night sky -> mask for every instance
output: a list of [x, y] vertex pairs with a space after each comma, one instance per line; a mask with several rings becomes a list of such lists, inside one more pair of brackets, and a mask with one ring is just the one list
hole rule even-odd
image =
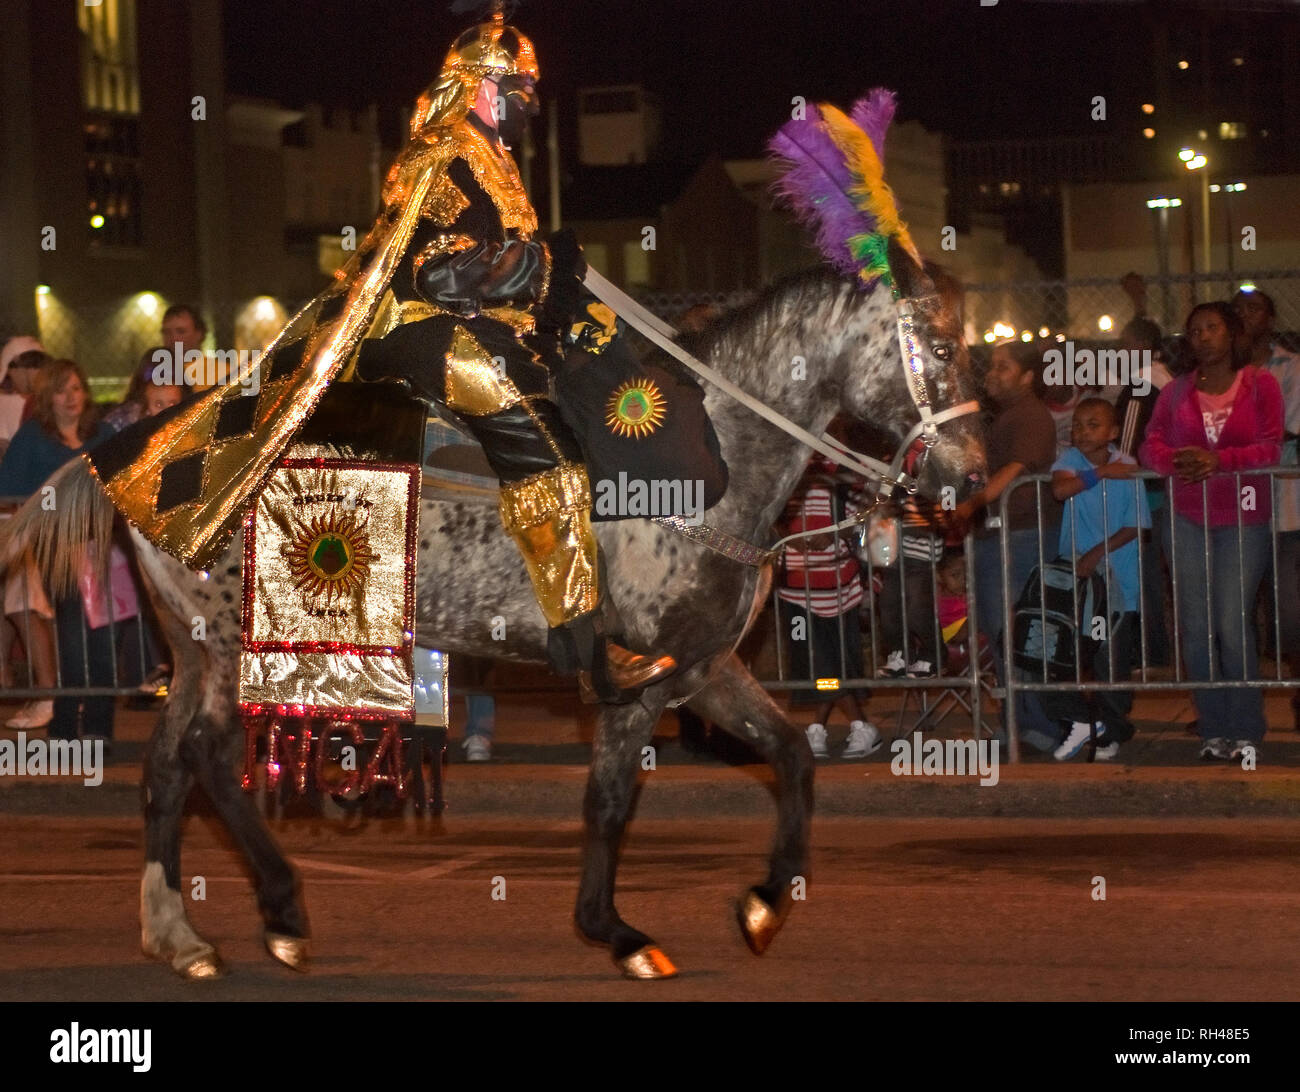
[[[931, 129], [961, 138], [1033, 137], [1097, 132], [1087, 113], [1092, 94], [1112, 94], [1134, 80], [1133, 48], [1145, 37], [1128, 2], [1063, 3], [1058, 0], [1005, 0], [983, 9], [977, 0], [724, 0], [709, 4], [670, 0], [525, 0], [513, 19], [538, 45], [543, 90], [572, 105], [572, 90], [580, 85], [640, 82], [661, 96], [670, 158], [699, 159], [716, 149], [725, 156], [756, 155], [766, 136], [788, 116], [792, 94], [848, 102], [870, 86], [890, 86], [900, 92], [899, 120], [918, 119]], [[332, 104], [406, 106], [436, 74], [450, 40], [473, 19], [450, 12], [448, 0], [226, 0], [230, 90], [296, 104], [311, 100]]]

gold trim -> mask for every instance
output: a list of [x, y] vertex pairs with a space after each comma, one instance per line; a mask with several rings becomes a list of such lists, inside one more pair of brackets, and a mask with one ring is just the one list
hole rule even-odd
[[502, 523], [520, 550], [534, 588], [536, 599], [550, 627], [560, 626], [594, 610], [598, 602], [597, 545], [590, 521], [590, 488], [584, 466], [569, 463], [518, 482], [501, 485], [500, 511]]
[[487, 416], [513, 407], [521, 401], [520, 392], [504, 372], [504, 361], [499, 365], [466, 327], [457, 324], [445, 359], [444, 382], [445, 401], [448, 407], [471, 416]]

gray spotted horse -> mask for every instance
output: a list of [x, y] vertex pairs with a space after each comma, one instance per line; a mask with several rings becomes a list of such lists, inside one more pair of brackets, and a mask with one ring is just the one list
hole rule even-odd
[[[744, 893], [737, 907], [743, 939], [761, 955], [787, 916], [793, 877], [808, 875], [809, 830], [813, 807], [813, 761], [808, 743], [737, 659], [734, 650], [765, 600], [772, 561], [748, 565], [648, 518], [597, 525], [611, 595], [630, 645], [673, 655], [680, 669], [629, 704], [600, 707], [583, 808], [585, 831], [575, 919], [582, 936], [607, 948], [624, 972], [641, 978], [671, 975], [674, 967], [650, 937], [620, 918], [614, 896], [621, 841], [631, 811], [641, 755], [664, 708], [680, 702], [751, 745], [774, 770], [777, 823], [767, 877]], [[961, 495], [980, 484], [985, 468], [981, 425], [966, 409], [944, 416], [943, 409], [970, 405], [974, 386], [955, 299], [909, 258], [894, 255], [892, 273], [900, 295], [916, 302], [910, 366], [900, 362], [900, 313], [885, 286], [863, 290], [825, 270], [801, 274], [771, 287], [755, 302], [729, 313], [690, 346], [698, 359], [794, 424], [818, 436], [839, 413], [867, 423], [893, 443], [908, 448], [919, 431], [918, 405], [948, 418], [928, 433], [918, 486], [930, 496], [949, 485]], [[193, 572], [132, 532], [146, 583], [174, 657], [170, 694], [148, 748], [144, 777], [145, 861], [141, 890], [142, 948], [189, 979], [222, 974], [218, 952], [188, 922], [181, 891], [180, 831], [184, 801], [197, 780], [252, 869], [268, 952], [298, 969], [307, 964], [307, 920], [297, 877], [234, 771], [243, 731], [236, 703], [240, 648], [241, 538], [206, 575]], [[449, 652], [544, 663], [547, 632], [527, 575], [489, 500], [424, 501], [418, 555], [417, 628], [423, 639]], [[808, 463], [809, 447], [705, 381], [706, 405], [731, 474], [728, 491], [707, 514], [707, 526], [762, 549], [773, 542], [773, 528]], [[33, 546], [38, 559], [106, 534], [113, 510], [83, 459], [69, 464], [52, 479], [61, 501], [53, 514], [30, 502], [5, 528], [0, 555], [11, 561]], [[507, 641], [493, 641], [483, 618], [508, 617]], [[192, 640], [191, 618], [206, 619], [206, 641]], [[800, 356], [807, 371], [796, 377], [791, 362]]]

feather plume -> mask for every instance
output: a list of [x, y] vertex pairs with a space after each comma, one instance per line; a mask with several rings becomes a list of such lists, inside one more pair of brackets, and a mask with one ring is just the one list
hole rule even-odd
[[838, 271], [869, 285], [879, 277], [892, 284], [887, 256], [890, 239], [895, 239], [919, 264], [920, 258], [899, 215], [891, 190], [884, 180], [883, 153], [886, 133], [896, 108], [894, 93], [878, 87], [856, 102], [849, 116], [828, 103], [808, 108], [806, 119], [788, 121], [769, 142], [767, 149], [783, 170], [774, 191], [788, 202], [799, 220], [814, 229], [816, 243], [824, 258]]
[[[883, 164], [877, 150], [876, 142], [861, 128], [834, 106], [822, 104], [819, 110], [829, 135], [843, 155], [853, 179], [848, 191], [849, 196], [874, 224], [874, 232], [896, 238], [902, 247], [920, 264], [920, 260], [906, 227], [902, 222], [891, 190], [884, 178]], [[883, 131], [879, 140], [883, 145]]]
[[896, 107], [896, 97], [893, 92], [882, 88], [876, 88], [858, 100], [854, 105], [850, 113], [851, 121], [869, 135], [878, 157], [883, 161], [885, 157], [885, 135], [892, 121]]
[[871, 226], [847, 193], [853, 181], [843, 156], [822, 124], [819, 110], [809, 105], [806, 118], [788, 121], [768, 142], [769, 153], [783, 166], [783, 173], [774, 187], [777, 194], [788, 202], [797, 219], [814, 230], [816, 244], [825, 259], [840, 273], [854, 277], [860, 270], [848, 243], [849, 239], [870, 230]]

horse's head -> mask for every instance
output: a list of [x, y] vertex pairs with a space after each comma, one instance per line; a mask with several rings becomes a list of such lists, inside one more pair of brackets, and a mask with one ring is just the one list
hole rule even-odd
[[[921, 492], [938, 499], [944, 486], [956, 489], [958, 500], [984, 485], [987, 473], [983, 431], [978, 412], [961, 412], [945, 417], [943, 413], [976, 400], [976, 386], [962, 329], [960, 284], [940, 271], [923, 269], [904, 250], [893, 243], [889, 252], [891, 274], [900, 295], [899, 306], [889, 303], [881, 287], [859, 300], [848, 323], [855, 334], [844, 347], [851, 354], [841, 393], [841, 409], [887, 436], [896, 447], [912, 436], [915, 474]], [[938, 418], [922, 431], [920, 427], [927, 412]]]

